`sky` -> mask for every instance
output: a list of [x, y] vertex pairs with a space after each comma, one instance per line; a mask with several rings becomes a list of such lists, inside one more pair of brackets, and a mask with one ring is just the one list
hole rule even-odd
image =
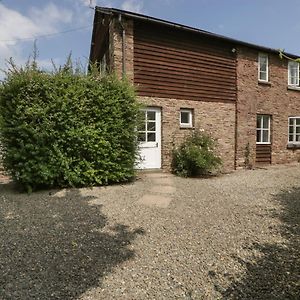
[[101, 6], [119, 8], [140, 13], [213, 32], [244, 41], [278, 49], [284, 49], [289, 52], [300, 56], [300, 0], [290, 0], [286, 2], [279, 0], [91, 0], [0, 0], [0, 69], [6, 69], [6, 60], [12, 57], [17, 64], [23, 64], [32, 53], [35, 39], [38, 51], [38, 63], [44, 70], [52, 67], [51, 59], [57, 64], [63, 64], [70, 52], [75, 60], [80, 60], [84, 65], [87, 61], [89, 54], [94, 10], [90, 6]]

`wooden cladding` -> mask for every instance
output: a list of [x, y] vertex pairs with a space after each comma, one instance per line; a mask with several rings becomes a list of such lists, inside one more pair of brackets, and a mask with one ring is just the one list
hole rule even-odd
[[109, 29], [110, 17], [105, 15], [100, 14], [97, 10], [95, 14], [95, 15], [93, 31], [93, 36], [94, 42], [91, 49], [90, 58], [91, 62], [94, 62], [99, 61], [103, 58], [104, 54], [108, 52], [109, 46]]
[[236, 59], [235, 54], [231, 51], [233, 46], [213, 39], [209, 39], [200, 35], [151, 23], [138, 22], [134, 21], [134, 82], [140, 96], [153, 96], [165, 98], [185, 99], [189, 100], [231, 102], [236, 100]]
[[259, 164], [271, 164], [271, 154], [272, 150], [271, 149], [271, 145], [257, 144], [256, 147], [256, 163]]

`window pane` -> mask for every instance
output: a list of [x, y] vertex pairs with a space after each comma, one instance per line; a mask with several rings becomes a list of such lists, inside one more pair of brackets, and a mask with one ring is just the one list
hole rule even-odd
[[292, 119], [291, 117], [289, 120], [289, 125], [293, 125], [294, 121], [293, 117]]
[[269, 142], [269, 131], [267, 130], [263, 130], [263, 138], [262, 142]]
[[147, 136], [147, 141], [150, 142], [155, 142], [156, 140], [156, 134], [154, 133], [148, 133]]
[[184, 124], [189, 124], [190, 122], [190, 113], [188, 112], [181, 112], [181, 123]]
[[294, 130], [294, 127], [293, 126], [289, 126], [289, 133], [292, 134], [293, 134]]
[[139, 132], [138, 137], [138, 141], [141, 142], [145, 142], [146, 140], [146, 136], [145, 132]]
[[148, 111], [147, 114], [147, 119], [150, 120], [155, 120], [155, 112], [151, 111]]
[[257, 142], [261, 142], [261, 130], [257, 130]]
[[257, 128], [261, 128], [261, 121], [262, 117], [263, 116], [259, 115], [257, 117]]
[[190, 120], [190, 114], [188, 112], [184, 111], [182, 111], [180, 115], [181, 117], [181, 118], [180, 122], [184, 124], [189, 124]]
[[263, 128], [268, 129], [269, 127], [269, 116], [263, 116]]
[[265, 72], [260, 72], [260, 78], [258, 79], [266, 81], [267, 79], [267, 73]]
[[300, 125], [300, 118], [296, 118], [296, 125]]
[[300, 140], [300, 134], [297, 134], [296, 137], [296, 141], [299, 142]]
[[154, 122], [148, 122], [147, 125], [147, 131], [155, 131], [156, 129], [156, 123]]
[[262, 72], [266, 72], [267, 70], [267, 66], [266, 62], [262, 63], [260, 65], [260, 71]]
[[289, 142], [293, 142], [293, 135], [289, 135]]

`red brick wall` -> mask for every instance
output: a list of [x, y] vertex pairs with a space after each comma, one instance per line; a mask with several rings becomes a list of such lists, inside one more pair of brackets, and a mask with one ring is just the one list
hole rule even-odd
[[[149, 106], [154, 106], [162, 108], [162, 166], [164, 170], [170, 170], [171, 162], [171, 153], [175, 144], [179, 144], [185, 135], [189, 133], [191, 129], [180, 129], [179, 118], [180, 108], [194, 108], [194, 122], [195, 128], [203, 129], [217, 139], [218, 145], [218, 151], [224, 162], [224, 171], [229, 171], [234, 169], [235, 151], [234, 140], [235, 142], [235, 103], [227, 103], [203, 102], [190, 100], [144, 97], [137, 97], [141, 102]], [[120, 27], [116, 19], [111, 28], [112, 32], [111, 49], [113, 49], [113, 59], [115, 72], [121, 77], [122, 75], [122, 40]], [[126, 77], [133, 82], [134, 73], [133, 72], [133, 49], [134, 45], [133, 36], [133, 21], [126, 21]]]
[[161, 98], [139, 97], [139, 100], [146, 105], [160, 107], [162, 111], [162, 167], [166, 170], [170, 170], [172, 149], [182, 141], [185, 135], [190, 133], [194, 129], [180, 128], [180, 108], [190, 108], [194, 110], [194, 127], [198, 129], [203, 129], [217, 140], [217, 151], [223, 161], [223, 171], [230, 171], [234, 169], [235, 151], [235, 147], [234, 143], [235, 139], [235, 103], [226, 103], [204, 102], [189, 100], [184, 100]]
[[[224, 170], [233, 170], [236, 158], [236, 167], [245, 167], [246, 151], [247, 144], [249, 144], [249, 163], [254, 166], [255, 162], [256, 134], [256, 114], [272, 114], [272, 163], [284, 163], [296, 161], [300, 158], [300, 150], [287, 150], [288, 117], [294, 115], [300, 116], [300, 91], [287, 90], [287, 62], [281, 59], [275, 54], [269, 54], [269, 85], [258, 83], [258, 51], [244, 47], [240, 47], [237, 52], [237, 86], [238, 100], [235, 108], [235, 103], [217, 103], [163, 98], [139, 97], [140, 101], [150, 106], [157, 106], [162, 108], [162, 165], [165, 170], [170, 170], [171, 152], [174, 146], [174, 140], [178, 143], [189, 130], [179, 128], [179, 114], [180, 108], [194, 108], [195, 126], [211, 133], [218, 141], [220, 154], [224, 162]], [[122, 44], [121, 29], [116, 19], [111, 26], [111, 48], [115, 72], [120, 76], [122, 75]], [[133, 22], [126, 20], [126, 76], [133, 82], [134, 73], [133, 68]], [[235, 118], [237, 118], [237, 129], [235, 133]], [[235, 140], [236, 142], [236, 154], [235, 151]]]
[[238, 91], [237, 114], [237, 167], [244, 167], [245, 163], [245, 151], [248, 142], [250, 146], [250, 163], [255, 166], [256, 128], [256, 114], [268, 114], [272, 116], [272, 122], [271, 126], [272, 134], [272, 163], [284, 163], [296, 161], [300, 158], [300, 151], [287, 150], [288, 132], [288, 117], [295, 115], [300, 116], [300, 91], [289, 90], [287, 87], [287, 61], [280, 59], [278, 55], [274, 54], [269, 54], [269, 84], [258, 83], [258, 51], [243, 47], [239, 47], [237, 57], [237, 85]]

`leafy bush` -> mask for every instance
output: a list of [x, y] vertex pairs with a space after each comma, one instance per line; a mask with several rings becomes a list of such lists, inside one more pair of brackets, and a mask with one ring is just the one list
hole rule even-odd
[[191, 135], [187, 137], [181, 145], [173, 150], [173, 154], [172, 167], [173, 173], [180, 176], [187, 177], [201, 175], [205, 175], [221, 166], [222, 162], [220, 158], [214, 154], [215, 145], [215, 141], [208, 135], [196, 129]]
[[0, 89], [0, 107], [1, 141], [3, 149], [3, 163], [5, 168], [15, 180], [28, 190], [44, 187], [57, 187], [102, 185], [130, 180], [134, 175], [134, 166], [137, 147], [136, 136], [136, 119], [138, 108], [132, 87], [126, 81], [120, 81], [113, 76], [106, 76], [101, 78], [94, 72], [88, 75], [73, 70], [72, 66], [69, 64], [51, 73], [42, 72], [34, 63], [28, 64], [23, 68], [18, 68], [12, 65]]

